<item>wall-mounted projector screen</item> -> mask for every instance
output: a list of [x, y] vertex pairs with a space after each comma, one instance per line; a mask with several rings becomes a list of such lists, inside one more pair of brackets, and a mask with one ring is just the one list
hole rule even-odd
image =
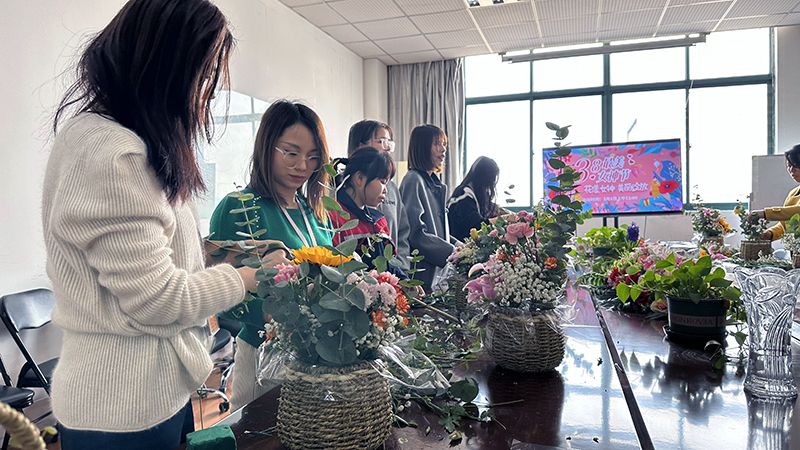
[[[677, 212], [683, 209], [682, 193], [681, 150], [680, 139], [593, 145], [589, 146], [573, 146], [568, 156], [559, 158], [582, 174], [578, 182], [577, 195], [590, 206], [593, 214], [605, 215], [644, 213]], [[547, 161], [554, 156], [555, 148], [543, 149], [544, 185], [545, 200], [552, 199], [557, 193], [547, 186], [556, 183], [554, 179], [560, 172], [551, 168]]]

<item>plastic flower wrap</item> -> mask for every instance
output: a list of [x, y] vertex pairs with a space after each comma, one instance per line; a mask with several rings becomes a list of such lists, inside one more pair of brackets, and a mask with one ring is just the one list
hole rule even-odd
[[272, 279], [259, 283], [258, 294], [264, 299], [263, 311], [273, 318], [264, 328], [270, 345], [295, 354], [298, 359], [310, 365], [344, 366], [375, 358], [378, 347], [392, 342], [400, 337], [400, 330], [407, 325], [408, 302], [397, 277], [387, 272], [379, 273], [374, 270], [368, 273], [362, 272], [366, 265], [347, 256], [338, 255], [324, 247], [304, 248], [294, 252], [296, 265], [279, 265], [272, 270]]

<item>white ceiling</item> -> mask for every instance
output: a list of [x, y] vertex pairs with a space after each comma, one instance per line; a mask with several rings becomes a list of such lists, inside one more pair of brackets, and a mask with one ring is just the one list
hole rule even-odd
[[421, 62], [484, 54], [605, 41], [800, 24], [800, 0], [505, 0], [506, 3], [481, 7], [467, 7], [467, 0], [279, 0], [325, 32], [364, 58], [377, 58], [389, 65]]

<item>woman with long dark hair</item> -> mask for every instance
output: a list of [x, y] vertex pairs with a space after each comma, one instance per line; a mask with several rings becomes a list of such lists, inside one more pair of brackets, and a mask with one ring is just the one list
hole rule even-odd
[[417, 267], [425, 270], [415, 274], [424, 283], [423, 287], [426, 292], [431, 292], [435, 281], [442, 268], [446, 265], [448, 257], [454, 249], [449, 232], [446, 206], [447, 186], [441, 182], [439, 175], [443, 170], [447, 144], [447, 137], [442, 129], [433, 125], [421, 125], [413, 128], [409, 141], [408, 157], [409, 171], [402, 180], [400, 189], [410, 228], [409, 243], [412, 250], [416, 249], [425, 259], [419, 263]]
[[[61, 449], [102, 448], [120, 450], [176, 447], [194, 426], [190, 395], [207, 379], [212, 367], [202, 327], [206, 318], [241, 302], [247, 290], [256, 288], [255, 269], [221, 264], [207, 270], [193, 197], [205, 189], [196, 157], [196, 142], [201, 132], [210, 138], [213, 128], [210, 106], [216, 87], [227, 84], [227, 62], [233, 43], [224, 15], [208, 0], [131, 0], [88, 44], [77, 66], [77, 80], [60, 103], [54, 122], [56, 135], [44, 177], [42, 210], [48, 274], [57, 300], [52, 321], [64, 331], [60, 360], [52, 379], [52, 406], [61, 428]], [[273, 262], [286, 261], [280, 254]]]
[[[247, 227], [252, 232], [265, 230], [260, 238], [280, 241], [291, 250], [332, 244], [332, 236], [328, 229], [328, 217], [321, 199], [329, 178], [321, 166], [329, 159], [324, 129], [318, 115], [306, 105], [281, 99], [272, 104], [263, 115], [255, 140], [249, 183], [242, 193], [254, 195], [253, 199], [245, 202], [245, 207], [259, 207], [247, 216], [242, 212], [230, 212], [242, 208], [242, 201], [228, 195], [219, 203], [211, 217], [210, 231], [215, 239], [234, 240], [242, 239], [237, 233], [246, 231], [240, 224], [258, 217]], [[258, 385], [256, 375], [257, 348], [266, 340], [261, 333], [264, 329], [265, 319], [262, 310], [262, 300], [256, 298], [245, 305], [240, 305], [224, 313], [222, 317], [239, 321], [243, 327], [238, 335], [233, 378], [231, 405], [234, 410], [254, 400], [275, 386], [266, 382]]]
[[469, 235], [471, 229], [480, 229], [482, 223], [488, 223], [490, 219], [498, 216], [500, 207], [495, 203], [496, 193], [496, 187], [499, 176], [499, 167], [493, 159], [481, 155], [475, 161], [461, 183], [453, 192], [448, 202], [448, 219], [450, 227], [450, 235], [460, 240], [466, 239]]
[[[795, 214], [800, 213], [800, 186], [797, 186], [789, 192], [782, 207], [773, 207], [762, 210], [752, 211], [750, 217], [750, 221], [756, 221], [761, 218], [771, 221], [779, 221], [778, 223], [767, 230], [761, 239], [774, 241], [781, 238], [785, 232], [785, 221], [789, 220]], [[794, 146], [789, 150], [785, 152], [785, 158], [786, 168], [789, 175], [794, 181], [800, 184], [800, 144]]]

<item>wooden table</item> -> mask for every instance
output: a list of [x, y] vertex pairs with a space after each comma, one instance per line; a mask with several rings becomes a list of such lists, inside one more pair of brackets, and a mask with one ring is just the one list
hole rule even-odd
[[[568, 291], [568, 301], [575, 305], [577, 314], [574, 323], [563, 328], [567, 337], [565, 360], [554, 372], [537, 375], [523, 375], [497, 368], [484, 353], [466, 369], [454, 370], [456, 379], [467, 375], [477, 379], [481, 388], [477, 402], [498, 403], [520, 399], [524, 402], [494, 408], [498, 423], [463, 421], [460, 428], [464, 439], [454, 444], [450, 443], [435, 414], [414, 403], [401, 416], [417, 423], [419, 428], [393, 428], [385, 447], [389, 449], [540, 449], [563, 448], [600, 449], [766, 449], [789, 449], [800, 446], [800, 425], [792, 427], [794, 402], [786, 404], [766, 403], [747, 398], [742, 389], [744, 377], [731, 362], [721, 371], [713, 370], [707, 354], [671, 343], [665, 339], [662, 328], [665, 322], [596, 309], [588, 291], [577, 289]], [[276, 388], [220, 422], [231, 426], [236, 436], [239, 449], [284, 449], [278, 438], [243, 433], [264, 430], [276, 424], [277, 402], [280, 388]], [[425, 430], [429, 425], [432, 431], [426, 437]]]

